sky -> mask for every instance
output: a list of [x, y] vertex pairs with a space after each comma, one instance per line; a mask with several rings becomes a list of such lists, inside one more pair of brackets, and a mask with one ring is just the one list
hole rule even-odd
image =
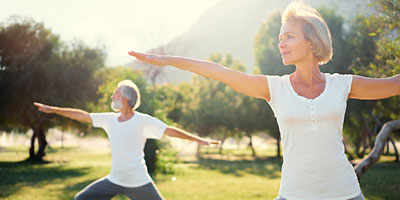
[[90, 47], [100, 47], [105, 46], [107, 54], [106, 66], [114, 66], [123, 65], [133, 60], [126, 54], [130, 50], [144, 51], [167, 43], [171, 40], [187, 31], [197, 20], [201, 15], [222, 0], [112, 0], [34, 0], [0, 0], [0, 23], [6, 23], [10, 16], [15, 15], [30, 17], [36, 21], [41, 22], [54, 33], [60, 36], [61, 40], [67, 42], [72, 42], [76, 40], [80, 40]]

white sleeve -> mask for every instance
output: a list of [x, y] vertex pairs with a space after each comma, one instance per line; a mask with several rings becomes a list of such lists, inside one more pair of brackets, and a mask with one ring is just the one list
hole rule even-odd
[[345, 84], [345, 91], [344, 91], [347, 99], [351, 91], [352, 82], [353, 78], [353, 75], [349, 74], [345, 74], [347, 75], [342, 75], [342, 78], [345, 80], [343, 80]]
[[335, 85], [340, 87], [338, 88], [339, 94], [343, 95], [343, 98], [347, 99], [349, 94], [351, 91], [352, 81], [353, 79], [353, 75], [349, 74], [339, 74], [335, 73], [334, 75], [333, 73], [333, 77], [335, 77], [336, 81]]
[[270, 97], [270, 101], [268, 101], [268, 102], [272, 108], [273, 107], [272, 105], [274, 104], [275, 100], [277, 97], [277, 92], [280, 92], [276, 90], [279, 86], [280, 82], [280, 76], [272, 75], [268, 75], [266, 76], [267, 78], [268, 86]]
[[104, 128], [106, 125], [109, 119], [109, 113], [91, 113], [89, 114], [92, 120], [93, 127]]
[[146, 115], [146, 117], [144, 121], [143, 132], [144, 137], [151, 139], [160, 139], [163, 135], [165, 130], [167, 129], [168, 125], [156, 118], [149, 115]]

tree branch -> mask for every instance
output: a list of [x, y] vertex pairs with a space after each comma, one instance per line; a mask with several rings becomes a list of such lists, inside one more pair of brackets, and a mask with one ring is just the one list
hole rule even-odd
[[354, 167], [358, 180], [368, 169], [368, 168], [379, 160], [380, 156], [383, 152], [385, 145], [386, 142], [392, 132], [396, 130], [400, 129], [400, 120], [394, 120], [388, 122], [384, 124], [382, 128], [378, 134], [376, 138], [374, 147], [370, 153], [368, 154], [367, 158], [364, 159], [358, 164]]

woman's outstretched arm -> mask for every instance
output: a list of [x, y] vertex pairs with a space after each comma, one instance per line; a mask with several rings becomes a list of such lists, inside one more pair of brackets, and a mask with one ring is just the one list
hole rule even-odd
[[251, 75], [235, 70], [228, 68], [216, 63], [212, 62], [193, 59], [175, 56], [159, 55], [149, 54], [130, 51], [128, 54], [135, 57], [139, 60], [153, 65], [164, 66], [169, 65], [185, 70], [187, 70], [200, 75], [206, 77], [219, 81], [227, 85], [238, 92], [242, 93], [246, 95], [263, 99], [268, 100], [270, 99], [268, 84], [266, 76], [260, 75]]
[[357, 99], [370, 100], [374, 100], [388, 98], [393, 96], [400, 95], [400, 75], [398, 75], [388, 78], [372, 78], [360, 76], [353, 76], [353, 79], [350, 93], [349, 98]]

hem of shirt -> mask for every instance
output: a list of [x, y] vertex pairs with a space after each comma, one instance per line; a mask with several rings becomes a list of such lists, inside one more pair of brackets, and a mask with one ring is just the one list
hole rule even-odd
[[108, 175], [104, 178], [106, 178], [111, 182], [114, 184], [124, 187], [128, 187], [133, 188], [140, 187], [152, 182], [152, 181], [151, 177], [150, 179], [145, 181], [146, 182], [142, 182], [137, 184], [127, 184], [114, 180], [113, 179], [110, 175]]
[[[329, 198], [319, 199], [322, 200], [346, 200], [359, 196], [361, 193], [361, 191], [357, 191], [359, 192], [353, 193], [353, 194], [342, 197], [333, 198]], [[282, 197], [288, 200], [310, 200], [308, 199], [296, 198], [294, 197], [283, 194], [282, 195], [281, 193], [277, 196]]]

